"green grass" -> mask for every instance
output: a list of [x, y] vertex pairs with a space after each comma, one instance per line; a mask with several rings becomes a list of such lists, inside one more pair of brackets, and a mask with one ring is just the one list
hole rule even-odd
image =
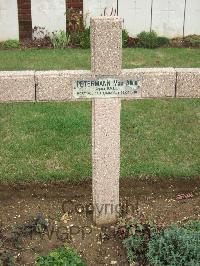
[[24, 103], [20, 104], [0, 104], [0, 136], [1, 140], [0, 145], [0, 179], [32, 180], [37, 179], [41, 180], [54, 179], [81, 179], [91, 175], [91, 150], [90, 137], [91, 133], [90, 108], [88, 103], [57, 103], [52, 104], [48, 103]]
[[[0, 50], [0, 70], [47, 70], [78, 69], [90, 69], [90, 50], [73, 49], [59, 50], [44, 49], [44, 50], [35, 49], [29, 50]], [[200, 49], [173, 48], [157, 49], [152, 50], [148, 49], [137, 48], [135, 49], [123, 49], [123, 68], [148, 67], [200, 67]]]
[[[53, 180], [83, 180], [90, 177], [92, 173], [91, 166], [91, 102], [69, 102], [67, 103], [30, 103], [0, 104], [0, 180], [38, 180], [42, 181]], [[199, 136], [200, 128], [200, 99], [180, 100], [172, 99], [174, 100], [150, 100], [124, 101], [122, 105], [121, 140], [121, 177], [196, 177], [200, 176], [200, 140]]]

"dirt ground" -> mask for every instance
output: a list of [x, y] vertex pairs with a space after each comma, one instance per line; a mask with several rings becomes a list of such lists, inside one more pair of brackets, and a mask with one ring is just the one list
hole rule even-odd
[[[90, 181], [78, 184], [56, 183], [38, 184], [14, 183], [0, 183], [0, 256], [3, 252], [8, 251], [15, 257], [16, 265], [33, 265], [35, 260], [38, 256], [47, 254], [50, 250], [64, 245], [75, 248], [78, 252], [86, 261], [88, 265], [129, 265], [127, 260], [126, 253], [122, 245], [122, 241], [115, 236], [115, 226], [101, 227], [95, 226], [92, 221], [92, 211], [91, 207], [92, 199], [92, 186]], [[168, 225], [174, 222], [179, 223], [189, 220], [200, 220], [200, 178], [193, 180], [180, 180], [140, 181], [130, 179], [122, 180], [120, 184], [120, 201], [126, 210], [130, 214], [134, 216], [136, 211], [140, 213], [146, 219], [153, 220], [162, 225]], [[18, 244], [19, 239], [13, 238], [11, 232], [13, 232], [14, 228], [23, 231], [23, 236]], [[37, 232], [30, 234], [30, 228], [37, 219], [40, 221], [37, 225]], [[189, 194], [189, 197], [184, 199], [180, 194]], [[46, 230], [43, 231], [44, 222]]]

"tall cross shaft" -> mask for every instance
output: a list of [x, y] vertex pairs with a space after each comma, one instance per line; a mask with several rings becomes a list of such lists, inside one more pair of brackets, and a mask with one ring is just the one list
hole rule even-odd
[[[92, 149], [93, 171], [92, 185], [93, 193], [94, 221], [95, 223], [100, 224], [115, 222], [116, 220], [119, 209], [119, 186], [120, 164], [120, 117], [121, 101], [119, 98], [109, 99], [93, 99], [92, 114]], [[92, 66], [92, 71], [97, 79], [100, 78], [116, 77], [121, 74], [122, 58], [122, 20], [117, 17], [102, 17], [91, 19], [91, 34], [92, 56], [91, 60]]]

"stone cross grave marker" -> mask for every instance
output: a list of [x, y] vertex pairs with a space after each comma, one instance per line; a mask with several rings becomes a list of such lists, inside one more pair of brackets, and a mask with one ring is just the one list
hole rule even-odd
[[119, 212], [119, 186], [120, 164], [120, 121], [121, 97], [130, 95], [133, 97], [140, 97], [140, 89], [137, 80], [125, 79], [119, 78], [122, 68], [122, 20], [117, 17], [100, 17], [91, 19], [91, 24], [92, 68], [95, 78], [94, 80], [78, 80], [74, 82], [74, 88], [73, 93], [75, 98], [92, 98], [92, 147], [93, 169], [92, 185], [93, 189], [93, 198], [94, 220], [97, 224], [110, 223], [116, 221], [118, 210]]

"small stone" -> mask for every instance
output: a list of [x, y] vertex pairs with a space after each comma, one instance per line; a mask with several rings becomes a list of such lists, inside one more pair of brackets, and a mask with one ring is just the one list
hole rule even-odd
[[116, 265], [117, 263], [117, 261], [111, 261], [111, 265]]
[[[69, 213], [65, 213], [61, 218], [61, 221], [65, 224], [67, 224], [70, 219], [69, 215], [67, 214]], [[72, 226], [73, 226], [73, 225], [72, 224]]]

